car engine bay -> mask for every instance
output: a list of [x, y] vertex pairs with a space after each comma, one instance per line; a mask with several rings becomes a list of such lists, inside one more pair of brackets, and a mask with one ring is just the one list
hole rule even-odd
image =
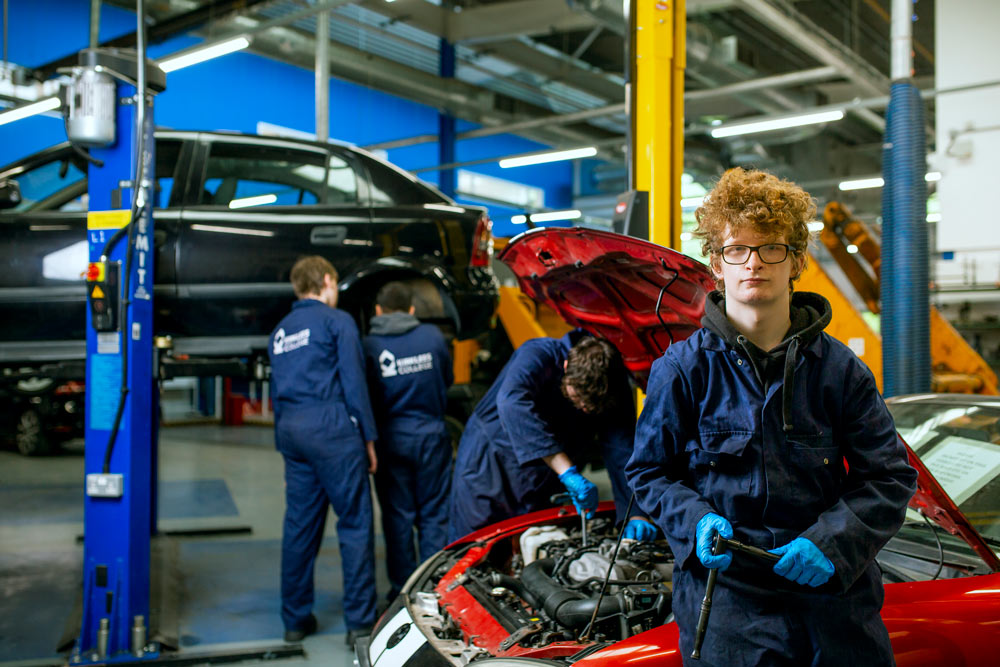
[[587, 536], [576, 522], [537, 526], [470, 545], [456, 552], [443, 552], [420, 573], [408, 593], [415, 620], [439, 652], [460, 665], [487, 655], [550, 658], [567, 657], [625, 639], [670, 621], [673, 557], [665, 541], [643, 542], [623, 539], [616, 555], [617, 537], [612, 518], [599, 517], [589, 522]]

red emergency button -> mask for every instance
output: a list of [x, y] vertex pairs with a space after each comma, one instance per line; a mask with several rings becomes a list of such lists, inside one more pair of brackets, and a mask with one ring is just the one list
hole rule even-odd
[[105, 265], [101, 262], [89, 262], [86, 277], [88, 282], [103, 282], [105, 278]]

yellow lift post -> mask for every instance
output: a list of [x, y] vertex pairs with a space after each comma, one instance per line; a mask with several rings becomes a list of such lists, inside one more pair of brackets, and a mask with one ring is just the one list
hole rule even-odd
[[627, 106], [632, 132], [629, 150], [630, 172], [633, 176], [631, 188], [649, 193], [649, 241], [675, 250], [680, 248], [681, 215], [680, 200], [681, 177], [683, 170], [683, 123], [684, 70], [686, 65], [686, 0], [659, 1], [653, 0], [630, 0], [630, 26], [633, 30], [630, 36], [634, 47], [628, 50], [633, 55], [627, 95]]

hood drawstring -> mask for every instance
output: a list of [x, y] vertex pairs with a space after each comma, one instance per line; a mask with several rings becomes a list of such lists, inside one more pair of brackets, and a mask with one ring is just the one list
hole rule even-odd
[[792, 401], [794, 396], [794, 374], [800, 343], [800, 336], [794, 335], [789, 343], [786, 353], [785, 358], [782, 393], [782, 410], [783, 430], [787, 433], [793, 430], [791, 422]]

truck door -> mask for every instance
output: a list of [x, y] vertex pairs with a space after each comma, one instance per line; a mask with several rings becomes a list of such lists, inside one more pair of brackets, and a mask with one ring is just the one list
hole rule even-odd
[[267, 335], [287, 312], [295, 298], [288, 279], [291, 267], [302, 255], [319, 254], [329, 259], [343, 276], [360, 263], [355, 249], [370, 246], [368, 209], [359, 205], [357, 170], [348, 158], [319, 146], [268, 138], [202, 136], [203, 175], [197, 186], [197, 204], [185, 209], [182, 218], [178, 265], [178, 297], [184, 304], [185, 319], [178, 323], [174, 336], [202, 339], [212, 337], [210, 353], [235, 354], [265, 347]]
[[[87, 163], [66, 144], [37, 153], [7, 167], [0, 176], [18, 181], [23, 199], [17, 207], [0, 212], [0, 228], [4, 241], [0, 248], [0, 260], [7, 269], [0, 280], [0, 362], [28, 362], [77, 360], [85, 357], [85, 318], [86, 294], [84, 278], [88, 259], [86, 223], [88, 206], [87, 185]], [[154, 219], [154, 240], [157, 251], [155, 293], [158, 309], [168, 301], [173, 290], [174, 255], [174, 234], [164, 221], [177, 214], [172, 193], [175, 173], [180, 167], [180, 140], [162, 142], [158, 139], [156, 155], [156, 191]]]

